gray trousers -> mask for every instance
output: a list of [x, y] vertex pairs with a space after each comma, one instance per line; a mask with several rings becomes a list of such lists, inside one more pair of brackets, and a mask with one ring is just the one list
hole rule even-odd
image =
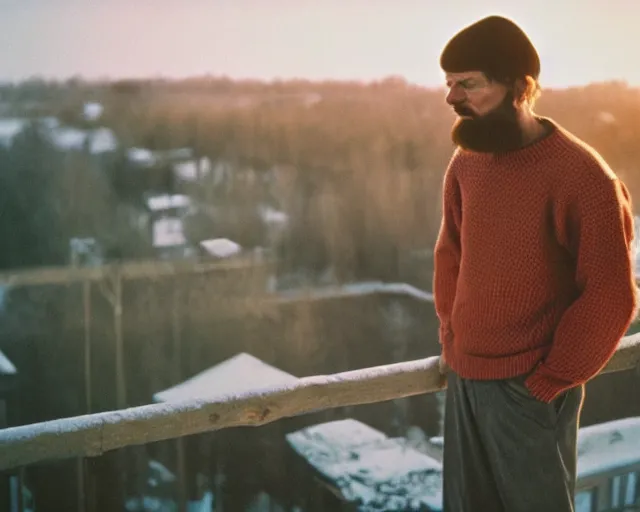
[[531, 396], [524, 384], [525, 376], [504, 380], [481, 381], [465, 380], [451, 372], [448, 376], [448, 383], [445, 413], [443, 467], [443, 512], [573, 512], [577, 455], [577, 433], [584, 396], [584, 386], [579, 386], [564, 393], [549, 404], [539, 401]]

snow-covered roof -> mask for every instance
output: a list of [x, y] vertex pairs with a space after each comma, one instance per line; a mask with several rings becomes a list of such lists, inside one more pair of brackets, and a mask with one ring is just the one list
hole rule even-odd
[[0, 145], [7, 147], [11, 145], [15, 137], [23, 131], [27, 127], [29, 120], [25, 118], [0, 118]]
[[338, 488], [345, 501], [357, 504], [358, 511], [388, 511], [423, 510], [442, 511], [442, 464], [434, 459], [409, 447], [401, 440], [388, 438], [382, 433], [356, 420], [345, 419], [312, 426], [287, 435], [286, 439], [293, 449], [305, 459], [329, 483]]
[[164, 194], [160, 195], [148, 196], [146, 200], [147, 208], [152, 211], [160, 211], [175, 208], [189, 208], [191, 205], [191, 200], [189, 196], [182, 194]]
[[280, 211], [268, 206], [263, 207], [259, 208], [259, 213], [263, 221], [268, 224], [283, 225], [287, 223], [290, 217], [284, 212]]
[[0, 351], [0, 375], [13, 375], [17, 374], [17, 369], [9, 359], [4, 355], [2, 351]]
[[189, 148], [179, 148], [167, 150], [151, 150], [146, 148], [136, 147], [132, 147], [127, 150], [127, 157], [130, 162], [143, 167], [151, 167], [162, 161], [169, 161], [176, 162], [188, 159], [193, 158], [193, 149]]
[[201, 241], [200, 244], [207, 253], [218, 258], [226, 258], [237, 254], [241, 252], [242, 248], [240, 245], [226, 238], [218, 238], [214, 239], [210, 239]]
[[47, 134], [51, 143], [59, 149], [64, 150], [83, 150], [87, 137], [87, 133], [83, 130], [70, 127], [57, 127], [50, 130]]
[[86, 120], [90, 121], [94, 121], [100, 118], [104, 110], [102, 104], [95, 102], [86, 102], [83, 107], [83, 115]]
[[[199, 177], [198, 172], [200, 172], [202, 176], [207, 175], [211, 172], [212, 167], [210, 159], [207, 157], [202, 157], [199, 162], [193, 159], [174, 163], [173, 166], [173, 171], [178, 178], [183, 181], [194, 181]], [[200, 165], [200, 169], [198, 169], [198, 164]]]
[[46, 133], [46, 134], [51, 143], [60, 150], [65, 151], [82, 151], [86, 148], [90, 154], [98, 154], [115, 151], [119, 145], [116, 137], [112, 130], [103, 127], [92, 130], [83, 130], [71, 127], [61, 126], [51, 126]]
[[127, 150], [126, 154], [129, 161], [138, 165], [145, 166], [153, 166], [156, 162], [156, 158], [153, 152], [145, 148], [132, 147]]
[[278, 291], [283, 300], [296, 300], [303, 297], [314, 298], [329, 298], [381, 294], [400, 295], [406, 295], [421, 301], [433, 302], [433, 294], [419, 289], [406, 283], [386, 283], [378, 281], [365, 281], [335, 286], [331, 286], [308, 288], [284, 290]]
[[157, 248], [163, 248], [181, 246], [186, 243], [186, 237], [184, 231], [184, 226], [181, 219], [173, 217], [168, 217], [155, 220], [152, 227], [152, 245]]
[[248, 353], [240, 353], [220, 363], [171, 388], [154, 394], [153, 398], [154, 402], [172, 402], [195, 399], [213, 399], [240, 394], [260, 389], [289, 385], [297, 381], [296, 377], [268, 364]]
[[97, 154], [115, 151], [118, 147], [118, 141], [114, 132], [110, 129], [102, 127], [90, 132], [89, 137], [89, 152], [93, 154]]
[[640, 463], [640, 417], [632, 417], [593, 425], [580, 428], [578, 435], [578, 459], [577, 466], [579, 479], [624, 467], [628, 465]]

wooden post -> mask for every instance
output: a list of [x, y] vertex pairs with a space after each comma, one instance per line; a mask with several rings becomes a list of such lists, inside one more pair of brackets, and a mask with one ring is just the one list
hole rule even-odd
[[116, 268], [109, 281], [112, 282], [108, 286], [104, 280], [100, 282], [101, 291], [110, 303], [113, 309], [114, 329], [115, 363], [116, 405], [117, 409], [124, 409], [126, 406], [126, 382], [123, 347], [122, 324], [122, 275]]
[[18, 469], [16, 477], [17, 489], [17, 508], [18, 512], [25, 512], [23, 491], [24, 479], [24, 465]]
[[87, 280], [83, 282], [83, 299], [84, 321], [84, 368], [85, 390], [85, 395], [86, 413], [90, 415], [92, 408], [92, 390], [91, 367], [91, 282]]
[[118, 408], [125, 408], [127, 404], [125, 367], [124, 360], [124, 354], [122, 326], [122, 279], [120, 273], [116, 273], [113, 284], [114, 290], [114, 323], [116, 359], [117, 399], [117, 404]]
[[82, 457], [76, 459], [77, 486], [77, 510], [80, 512], [85, 512], [86, 508], [85, 483], [85, 466], [84, 461], [86, 460]]
[[186, 468], [185, 459], [184, 438], [176, 438], [176, 447], [177, 469], [176, 467], [178, 490], [178, 512], [186, 512], [187, 508], [187, 497], [185, 477], [185, 472]]
[[[126, 380], [124, 362], [122, 328], [122, 277], [120, 269], [115, 267], [110, 275], [108, 275], [106, 280], [99, 281], [102, 293], [112, 306], [114, 326], [115, 370], [116, 406], [117, 410], [126, 408]], [[113, 492], [124, 496], [122, 484], [126, 479], [126, 475], [122, 478], [126, 470], [124, 451], [120, 450], [113, 454], [113, 462], [117, 472], [118, 478], [118, 487]]]
[[[181, 331], [181, 310], [180, 306], [181, 296], [179, 284], [179, 278], [175, 278], [173, 283], [172, 298], [172, 328], [173, 358], [174, 362], [173, 369], [174, 383], [177, 384], [182, 381], [182, 354]], [[176, 448], [177, 466], [176, 470], [178, 483], [178, 512], [186, 512], [187, 508], [187, 496], [185, 476], [186, 467], [185, 460], [184, 438], [176, 438]]]
[[[92, 410], [92, 390], [91, 367], [91, 283], [88, 279], [82, 283], [83, 297], [83, 312], [84, 344], [84, 377], [85, 405], [86, 413], [90, 414]], [[77, 508], [79, 512], [85, 512], [88, 508], [87, 495], [86, 488], [87, 484], [86, 473], [86, 460], [81, 456], [77, 461], [76, 472], [77, 470]]]

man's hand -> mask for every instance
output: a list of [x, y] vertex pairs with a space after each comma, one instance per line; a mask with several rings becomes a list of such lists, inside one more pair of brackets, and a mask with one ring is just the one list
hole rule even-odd
[[442, 385], [443, 387], [446, 382], [446, 378], [448, 372], [449, 373], [451, 369], [450, 368], [447, 364], [443, 352], [439, 357], [439, 370], [441, 378], [441, 387]]
[[445, 374], [449, 372], [451, 368], [447, 365], [444, 354], [443, 352], [439, 357], [439, 369], [441, 374]]

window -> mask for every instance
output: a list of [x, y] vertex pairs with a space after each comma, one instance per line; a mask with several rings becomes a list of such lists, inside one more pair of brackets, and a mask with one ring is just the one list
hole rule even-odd
[[638, 497], [638, 472], [632, 472], [630, 473], [616, 476], [611, 479], [611, 508], [622, 508], [629, 505], [635, 505]]
[[611, 508], [617, 508], [622, 505], [623, 497], [623, 488], [624, 484], [622, 475], [615, 475], [611, 480]]
[[596, 512], [595, 499], [595, 489], [588, 489], [576, 493], [575, 498], [575, 512]]
[[624, 502], [625, 505], [636, 505], [639, 496], [638, 489], [638, 472], [634, 472], [627, 475], [627, 483], [625, 491]]

